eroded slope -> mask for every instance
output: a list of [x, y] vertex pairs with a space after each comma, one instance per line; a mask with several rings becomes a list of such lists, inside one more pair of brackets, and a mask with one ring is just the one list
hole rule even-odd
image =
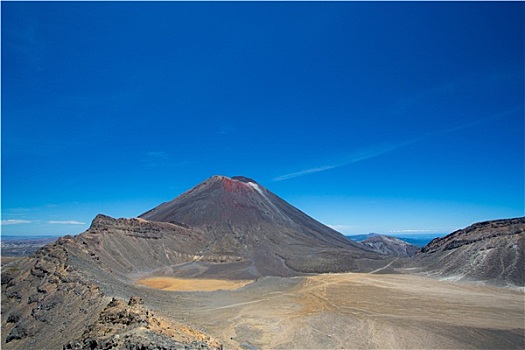
[[[136, 270], [155, 268], [167, 262], [175, 262], [181, 259], [174, 250], [172, 256], [158, 257], [142, 245], [153, 237], [158, 237], [162, 229], [152, 230], [147, 224], [134, 219], [136, 226], [124, 224], [120, 221], [101, 216], [94, 223], [94, 230], [100, 230], [106, 233], [89, 233], [73, 237], [63, 237], [56, 242], [40, 249], [34, 256], [18, 260], [2, 267], [2, 349], [60, 349], [65, 345], [75, 349], [163, 349], [170, 349], [178, 347], [193, 349], [202, 348], [219, 348], [220, 344], [209, 340], [202, 332], [194, 331], [189, 327], [155, 318], [150, 311], [136, 302], [126, 306], [118, 301], [109, 302], [113, 296], [130, 298], [136, 290], [128, 274]], [[118, 244], [139, 249], [141, 245], [143, 255], [126, 255], [124, 249], [116, 256], [114, 249], [123, 249]], [[121, 228], [124, 232], [112, 234], [103, 221], [109, 221]], [[169, 239], [186, 239], [182, 237]]]
[[498, 285], [506, 285], [525, 286], [525, 218], [520, 218], [480, 222], [441, 238], [434, 239], [415, 256], [414, 266], [420, 266], [422, 270], [429, 274], [459, 280], [482, 281]]

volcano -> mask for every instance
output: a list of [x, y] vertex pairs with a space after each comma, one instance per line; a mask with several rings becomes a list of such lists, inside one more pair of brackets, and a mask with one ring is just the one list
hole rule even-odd
[[[138, 217], [151, 222], [165, 222], [182, 225], [202, 233], [205, 237], [206, 243], [199, 253], [204, 257], [209, 256], [220, 257], [219, 261], [230, 264], [220, 269], [235, 270], [233, 274], [243, 278], [270, 275], [287, 276], [299, 273], [357, 271], [368, 268], [371, 261], [384, 259], [365, 246], [348, 239], [338, 232], [322, 224], [291, 205], [253, 180], [246, 177], [238, 176], [230, 178], [223, 176], [213, 176], [169, 202], [163, 203]], [[215, 274], [218, 268], [213, 268]]]

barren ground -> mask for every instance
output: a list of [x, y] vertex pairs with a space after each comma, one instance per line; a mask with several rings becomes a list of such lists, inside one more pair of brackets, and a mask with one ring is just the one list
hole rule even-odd
[[207, 279], [186, 279], [166, 277], [151, 277], [137, 281], [137, 283], [148, 287], [170, 291], [205, 291], [228, 290], [238, 289], [254, 281], [249, 280], [229, 280]]
[[[267, 277], [235, 290], [225, 291], [192, 292], [156, 290], [142, 286], [138, 287], [145, 297], [145, 302], [164, 316], [197, 328], [224, 341], [227, 348], [301, 348], [305, 349], [362, 348], [485, 348], [492, 349], [525, 348], [524, 292], [519, 290], [440, 281], [418, 276], [343, 273], [289, 278]], [[197, 282], [209, 289], [224, 289], [223, 281], [184, 280], [183, 283], [168, 285], [174, 290], [177, 284], [185, 288], [192, 284], [199, 290]], [[166, 287], [166, 281], [160, 280], [158, 286]]]

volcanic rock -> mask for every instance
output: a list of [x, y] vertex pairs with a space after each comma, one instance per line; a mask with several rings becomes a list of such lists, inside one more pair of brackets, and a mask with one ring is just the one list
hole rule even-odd
[[201, 333], [159, 318], [142, 306], [142, 299], [133, 296], [127, 303], [119, 299], [113, 298], [99, 316], [97, 321], [89, 326], [79, 339], [69, 342], [62, 349], [86, 350], [95, 349], [122, 349], [159, 350], [182, 349], [219, 349], [223, 347], [220, 343]]
[[442, 238], [436, 238], [415, 255], [415, 264], [421, 267], [425, 273], [453, 280], [482, 281], [498, 285], [525, 286], [525, 217], [519, 218], [487, 221], [474, 224], [464, 229], [458, 230]]
[[163, 223], [150, 224], [138, 219], [113, 219], [100, 215], [94, 221], [93, 228], [75, 237], [66, 236], [42, 248], [33, 256], [6, 264], [2, 269], [2, 330], [1, 339], [2, 349], [157, 349], [173, 349], [177, 348], [196, 349], [220, 348], [220, 344], [207, 336], [186, 326], [156, 317], [143, 306], [143, 298], [131, 296], [127, 303], [109, 296], [130, 294], [134, 291], [132, 273], [144, 269], [150, 269], [163, 265], [191, 259], [191, 252], [183, 254], [175, 250], [164, 252], [159, 245], [184, 246], [182, 242], [189, 242], [187, 248], [200, 238], [199, 234], [173, 224]]
[[68, 250], [63, 246], [71, 238], [62, 238], [57, 243], [43, 247], [33, 257], [25, 258], [2, 267], [2, 348], [11, 349], [57, 349], [62, 348], [63, 338], [56, 336], [62, 333], [72, 337], [80, 336], [86, 319], [90, 319], [96, 316], [105, 303], [103, 294], [98, 286], [85, 278], [74, 268], [70, 264]]

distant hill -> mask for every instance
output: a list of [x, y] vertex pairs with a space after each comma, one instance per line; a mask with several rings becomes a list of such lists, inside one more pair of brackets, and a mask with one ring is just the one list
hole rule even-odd
[[510, 285], [525, 286], [525, 217], [519, 218], [488, 221], [474, 224], [464, 229], [456, 231], [444, 237], [435, 239], [414, 256], [414, 266], [419, 266], [421, 270], [430, 275], [444, 277], [455, 280], [478, 281], [483, 281], [499, 285]]
[[384, 235], [379, 235], [375, 234], [368, 237], [368, 238], [360, 242], [361, 243], [369, 247], [376, 252], [384, 255], [398, 257], [409, 257], [414, 255], [420, 248], [416, 246], [397, 238]]

